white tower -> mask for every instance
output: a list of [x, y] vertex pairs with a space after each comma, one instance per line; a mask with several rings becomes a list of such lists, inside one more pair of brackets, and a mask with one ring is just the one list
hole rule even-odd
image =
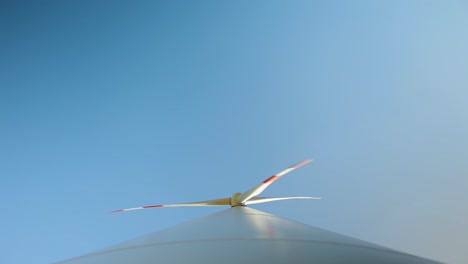
[[256, 264], [265, 263], [277, 264], [302, 263], [339, 263], [420, 264], [437, 263], [432, 261], [342, 235], [242, 206], [237, 206], [211, 215], [180, 224], [174, 227], [157, 232], [99, 251], [60, 262], [62, 264], [147, 264], [162, 263], [171, 264], [194, 263]]

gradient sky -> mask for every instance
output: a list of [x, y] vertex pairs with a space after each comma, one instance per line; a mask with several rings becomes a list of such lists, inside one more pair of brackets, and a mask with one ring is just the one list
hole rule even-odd
[[268, 196], [295, 195], [323, 196], [321, 201], [288, 201], [252, 206], [257, 209], [417, 255], [450, 263], [468, 263], [468, 162], [468, 5], [466, 1], [368, 1], [1, 1], [0, 6], [0, 249], [0, 263], [49, 263], [77, 256], [224, 209], [220, 207], [154, 209], [107, 215], [108, 210], [158, 203], [182, 202], [223, 197], [248, 189], [274, 173], [304, 158], [313, 158], [314, 162], [276, 181], [264, 194]]

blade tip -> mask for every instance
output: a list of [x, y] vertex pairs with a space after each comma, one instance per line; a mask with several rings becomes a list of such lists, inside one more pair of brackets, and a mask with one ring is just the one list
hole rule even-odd
[[289, 167], [292, 168], [297, 168], [313, 161], [313, 159], [307, 159], [303, 160]]

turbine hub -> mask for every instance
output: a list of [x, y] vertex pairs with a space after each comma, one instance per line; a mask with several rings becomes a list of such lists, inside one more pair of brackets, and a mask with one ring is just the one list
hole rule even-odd
[[240, 206], [245, 206], [245, 203], [239, 203], [237, 199], [241, 194], [242, 193], [238, 192], [233, 194], [230, 200], [230, 203], [231, 207]]

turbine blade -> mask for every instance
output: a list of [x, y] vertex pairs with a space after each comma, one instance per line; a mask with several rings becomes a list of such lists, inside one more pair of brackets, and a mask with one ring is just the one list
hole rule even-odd
[[247, 205], [253, 204], [264, 203], [268, 202], [284, 200], [297, 199], [323, 199], [320, 197], [253, 197], [247, 201], [246, 204]]
[[243, 204], [251, 198], [258, 195], [264, 191], [267, 187], [277, 179], [282, 176], [290, 172], [295, 169], [304, 165], [312, 161], [313, 160], [307, 159], [306, 159], [287, 168], [281, 171], [276, 174], [271, 176], [265, 180], [261, 183], [245, 192], [238, 196], [237, 201], [242, 204]]
[[193, 206], [207, 206], [226, 205], [230, 205], [230, 200], [231, 198], [227, 197], [229, 198], [222, 198], [218, 199], [201, 201], [193, 202], [182, 203], [170, 204], [160, 204], [150, 205], [138, 207], [122, 209], [114, 210], [107, 213], [114, 213], [128, 211], [144, 209], [158, 208], [165, 207], [172, 207]]

